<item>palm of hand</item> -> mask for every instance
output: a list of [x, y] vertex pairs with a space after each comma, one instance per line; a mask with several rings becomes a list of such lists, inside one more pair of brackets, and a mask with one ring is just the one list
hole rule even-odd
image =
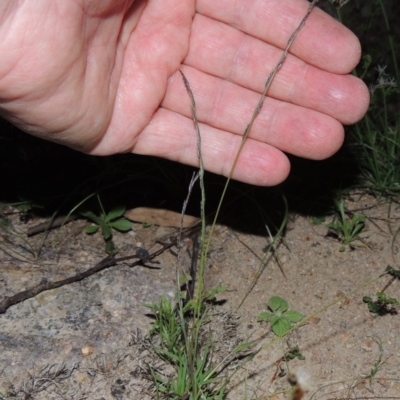
[[[94, 154], [107, 154], [130, 151], [133, 147], [137, 136], [150, 121], [165, 93], [168, 78], [178, 69], [188, 50], [190, 24], [194, 11], [194, 1], [187, 1], [168, 16], [160, 15], [143, 1], [103, 1], [101, 7], [97, 7], [95, 1], [89, 2], [82, 0], [66, 3], [49, 0], [36, 6], [27, 2], [19, 9], [15, 9], [15, 20], [11, 27], [16, 33], [8, 32], [15, 40], [9, 43], [10, 48], [19, 50], [9, 64], [7, 74], [3, 79], [3, 86], [9, 87], [8, 96], [18, 98], [18, 103], [9, 105], [14, 114], [22, 115], [22, 128], [46, 135], [50, 132], [54, 141], [66, 141], [72, 147]], [[181, 13], [181, 21], [173, 21]]]

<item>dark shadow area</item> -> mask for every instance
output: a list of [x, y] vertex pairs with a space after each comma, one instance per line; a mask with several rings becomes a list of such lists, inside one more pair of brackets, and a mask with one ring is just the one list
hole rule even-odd
[[[197, 169], [164, 160], [128, 154], [105, 157], [88, 156], [64, 147], [32, 137], [18, 130], [6, 122], [1, 120], [0, 143], [1, 158], [0, 179], [3, 184], [0, 194], [0, 202], [4, 204], [17, 204], [22, 213], [50, 217], [55, 213], [65, 215], [87, 199], [83, 207], [99, 213], [98, 195], [106, 211], [118, 205], [124, 205], [128, 209], [141, 206], [163, 208], [180, 212], [192, 177]], [[220, 216], [219, 221], [243, 232], [266, 234], [265, 223], [272, 229], [279, 229], [286, 211], [283, 196], [287, 199], [290, 211], [311, 215], [325, 215], [331, 212], [333, 199], [337, 197], [337, 192], [353, 185], [357, 176], [357, 168], [349, 151], [344, 147], [337, 155], [323, 162], [314, 162], [291, 157], [292, 171], [288, 180], [277, 188], [263, 188], [232, 181], [228, 190]], [[206, 189], [206, 211], [211, 219], [217, 207], [226, 179], [207, 172], [205, 181]], [[195, 184], [186, 213], [200, 216], [200, 188]]]
[[342, 148], [333, 156], [326, 160], [320, 161], [314, 161], [302, 159], [297, 157], [289, 156], [292, 167], [288, 180], [282, 185], [284, 191], [290, 205], [290, 210], [300, 214], [318, 216], [329, 214], [333, 211], [334, 202], [339, 196], [350, 189], [357, 187], [361, 182], [361, 173], [356, 156], [352, 150], [351, 142], [349, 138]]
[[[123, 203], [129, 207], [146, 206], [159, 207], [163, 205], [168, 207], [176, 198], [183, 199], [192, 174], [191, 170], [172, 163], [168, 164], [161, 160], [127, 154], [104, 157], [88, 156], [65, 147], [32, 137], [2, 121], [0, 134], [1, 180], [3, 184], [0, 196], [1, 203], [31, 203], [36, 213], [43, 209], [44, 215], [56, 211], [66, 213], [89, 196], [98, 193], [105, 208], [109, 206]], [[87, 205], [92, 206], [98, 203], [94, 196]]]

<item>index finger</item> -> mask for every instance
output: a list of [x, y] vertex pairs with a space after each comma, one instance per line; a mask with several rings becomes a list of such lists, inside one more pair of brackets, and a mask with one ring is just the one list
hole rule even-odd
[[[220, 0], [196, 0], [196, 12], [228, 24], [250, 35], [283, 49], [285, 48], [288, 40], [303, 18], [306, 13], [310, 3], [305, 0]], [[327, 71], [339, 74], [348, 74], [357, 64], [361, 56], [361, 46], [356, 36], [349, 30], [337, 21], [316, 7], [313, 11], [291, 47], [290, 52], [310, 64]]]

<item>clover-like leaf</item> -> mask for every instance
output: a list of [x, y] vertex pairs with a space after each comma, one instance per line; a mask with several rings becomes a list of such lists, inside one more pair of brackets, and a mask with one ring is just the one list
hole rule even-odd
[[271, 326], [273, 331], [277, 336], [282, 337], [284, 336], [290, 331], [291, 327], [291, 322], [288, 318], [284, 317], [277, 318], [275, 322], [273, 322], [274, 317], [272, 318], [271, 319]]
[[257, 319], [258, 322], [262, 322], [266, 321], [270, 323], [273, 331], [277, 336], [282, 337], [286, 335], [290, 331], [292, 323], [298, 322], [303, 319], [303, 315], [298, 312], [293, 310], [289, 310], [288, 302], [284, 299], [278, 296], [274, 296], [269, 299], [268, 304], [268, 308], [273, 312], [264, 312], [260, 313]]
[[300, 313], [296, 311], [292, 310], [289, 310], [284, 314], [286, 318], [287, 318], [292, 322], [298, 322], [303, 319], [303, 315]]
[[273, 296], [269, 299], [268, 303], [268, 307], [275, 313], [278, 311], [281, 313], [283, 313], [288, 310], [288, 305], [287, 301], [282, 298], [278, 296]]
[[274, 314], [272, 314], [268, 312], [261, 312], [258, 317], [257, 320], [259, 322], [268, 321], [266, 322], [270, 321], [270, 320], [273, 315]]

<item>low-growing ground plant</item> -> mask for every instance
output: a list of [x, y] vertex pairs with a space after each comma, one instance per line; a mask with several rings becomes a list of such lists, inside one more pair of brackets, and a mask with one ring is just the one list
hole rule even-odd
[[116, 254], [116, 249], [112, 240], [113, 234], [113, 229], [122, 232], [127, 232], [131, 229], [132, 225], [130, 221], [123, 217], [126, 210], [126, 206], [119, 206], [115, 207], [107, 213], [106, 213], [98, 196], [98, 202], [102, 212], [98, 215], [89, 210], [85, 211], [80, 211], [80, 214], [84, 217], [92, 221], [94, 224], [87, 226], [86, 231], [87, 234], [94, 234], [100, 230], [106, 244], [105, 249], [106, 253], [111, 254]]
[[379, 348], [379, 354], [378, 358], [375, 363], [374, 366], [366, 377], [367, 378], [371, 380], [375, 378], [378, 373], [381, 369], [383, 365], [388, 359], [390, 356], [384, 360], [383, 359], [383, 355], [384, 351], [382, 343], [382, 340], [378, 337], [374, 337], [373, 340], [378, 346]]
[[304, 359], [305, 361], [305, 357], [300, 351], [299, 346], [295, 346], [286, 351], [285, 354], [282, 358], [283, 361], [288, 362], [296, 358], [303, 361]]
[[[345, 211], [344, 202], [342, 198], [341, 200], [335, 201], [337, 214], [333, 222], [326, 225], [338, 238], [344, 245], [349, 247], [350, 249], [354, 249], [354, 245], [353, 242], [360, 239], [359, 235], [365, 226], [365, 217], [358, 215], [350, 215]], [[346, 247], [341, 247], [340, 250], [341, 252], [345, 251]]]
[[272, 331], [279, 337], [283, 337], [288, 334], [292, 327], [292, 324], [299, 322], [303, 319], [303, 315], [296, 311], [288, 309], [290, 308], [286, 300], [278, 296], [274, 296], [269, 299], [268, 303], [268, 307], [271, 312], [263, 311], [258, 317], [257, 322], [263, 322], [265, 321], [270, 323]]
[[225, 382], [220, 374], [221, 366], [214, 365], [212, 361], [212, 343], [208, 341], [205, 346], [200, 346], [196, 349], [191, 348], [193, 344], [190, 334], [195, 332], [201, 328], [207, 313], [202, 309], [202, 319], [193, 321], [193, 315], [196, 303], [190, 301], [183, 303], [182, 297], [174, 304], [165, 298], [161, 298], [159, 305], [153, 304], [146, 305], [152, 312], [153, 326], [149, 333], [149, 339], [152, 344], [154, 353], [168, 366], [173, 368], [174, 373], [168, 375], [162, 374], [148, 364], [148, 368], [154, 383], [157, 395], [170, 399], [179, 400], [183, 398], [192, 399], [206, 399], [223, 398], [225, 390]]
[[396, 279], [400, 279], [400, 269], [396, 269], [388, 265], [383, 275], [390, 275], [391, 278], [381, 291], [376, 292], [376, 300], [374, 300], [368, 296], [363, 296], [363, 302], [367, 304], [368, 308], [371, 313], [375, 313], [379, 315], [396, 314], [398, 313], [397, 306], [400, 305], [399, 301], [395, 298], [388, 297], [384, 292]]
[[376, 295], [377, 299], [375, 300], [368, 296], [363, 296], [363, 302], [367, 304], [370, 312], [380, 315], [393, 314], [397, 314], [396, 306], [400, 304], [397, 299], [393, 298], [387, 297], [385, 293], [381, 292], [377, 292]]

